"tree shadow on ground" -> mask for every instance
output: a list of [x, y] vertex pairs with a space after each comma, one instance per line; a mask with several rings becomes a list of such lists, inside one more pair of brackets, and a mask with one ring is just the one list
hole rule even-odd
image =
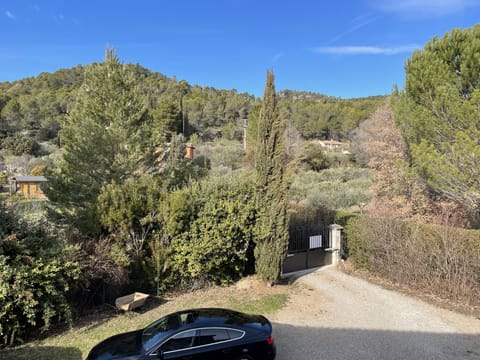
[[325, 266], [320, 266], [292, 272], [286, 273], [281, 275], [281, 278], [280, 283], [285, 284], [292, 284], [302, 277], [320, 270], [324, 268], [327, 268], [333, 266], [331, 265], [323, 265]]
[[133, 311], [140, 314], [144, 314], [157, 308], [158, 307], [163, 305], [168, 302], [168, 300], [157, 296], [149, 296], [143, 306]]
[[74, 324], [74, 328], [81, 327], [86, 327], [87, 331], [94, 329], [101, 326], [113, 318], [120, 316], [133, 316], [141, 315], [147, 313], [168, 302], [166, 299], [159, 297], [154, 296], [150, 296], [146, 301], [144, 305], [136, 309], [127, 312], [120, 310], [118, 310], [115, 306], [107, 304], [98, 309], [100, 310], [83, 317], [78, 321]]
[[31, 359], [40, 360], [82, 360], [82, 353], [79, 349], [72, 347], [41, 346], [23, 346], [18, 348], [8, 349], [0, 351], [0, 358], [3, 360], [33, 360]]
[[329, 328], [298, 326], [274, 323], [274, 336], [277, 348], [277, 355], [276, 360], [314, 360], [318, 359], [341, 360], [441, 360], [480, 360], [480, 334], [434, 333], [425, 332], [355, 329]]

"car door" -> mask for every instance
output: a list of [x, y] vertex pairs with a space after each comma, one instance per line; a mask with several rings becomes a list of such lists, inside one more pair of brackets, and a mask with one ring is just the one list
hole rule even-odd
[[173, 336], [162, 344], [162, 345], [156, 352], [156, 354], [163, 353], [163, 360], [196, 360], [195, 351], [193, 347], [195, 339], [196, 330], [188, 330], [179, 333]]
[[231, 338], [227, 329], [225, 328], [202, 328], [197, 330], [195, 342], [195, 348], [199, 350], [196, 359], [203, 360], [227, 360], [235, 358], [238, 354], [238, 348], [235, 347], [235, 343]]

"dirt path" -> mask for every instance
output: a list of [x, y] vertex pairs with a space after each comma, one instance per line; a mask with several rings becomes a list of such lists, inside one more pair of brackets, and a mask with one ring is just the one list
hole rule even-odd
[[480, 360], [480, 320], [441, 309], [394, 291], [387, 290], [363, 280], [348, 275], [329, 267], [304, 276], [298, 279], [288, 305], [273, 318], [278, 353], [277, 360], [314, 360], [318, 359], [341, 360], [353, 359], [378, 360], [398, 359], [419, 360], [437, 360], [450, 359]]

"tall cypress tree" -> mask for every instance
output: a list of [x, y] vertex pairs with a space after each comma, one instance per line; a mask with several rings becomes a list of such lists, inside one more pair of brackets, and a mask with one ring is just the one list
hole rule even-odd
[[62, 155], [57, 168], [49, 177], [49, 185], [46, 191], [48, 197], [66, 216], [70, 215], [73, 222], [86, 233], [92, 232], [96, 223], [95, 206], [96, 200], [102, 186], [114, 180], [119, 183], [136, 171], [140, 165], [142, 158], [144, 136], [142, 134], [146, 111], [142, 100], [135, 86], [133, 73], [120, 62], [114, 50], [106, 49], [105, 62], [92, 65], [86, 69], [85, 78], [74, 107], [63, 125], [60, 135], [62, 150]]
[[258, 120], [257, 144], [256, 148], [255, 161], [258, 215], [255, 254], [255, 265], [257, 274], [264, 280], [271, 283], [279, 278], [288, 245], [288, 230], [287, 201], [288, 185], [284, 176], [284, 168], [286, 159], [284, 141], [285, 122], [279, 116], [274, 84], [274, 74], [268, 71], [262, 106]]

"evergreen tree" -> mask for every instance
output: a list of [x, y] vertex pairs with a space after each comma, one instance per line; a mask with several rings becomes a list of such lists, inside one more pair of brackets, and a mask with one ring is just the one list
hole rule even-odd
[[152, 132], [152, 140], [157, 146], [171, 140], [172, 136], [181, 132], [183, 124], [182, 114], [179, 106], [173, 98], [169, 98], [167, 99], [163, 99], [158, 102], [155, 108], [152, 112], [152, 123], [153, 127]]
[[95, 213], [96, 199], [103, 185], [108, 184], [113, 180], [119, 183], [140, 169], [144, 148], [143, 135], [145, 109], [134, 83], [134, 75], [119, 60], [114, 50], [107, 49], [104, 63], [94, 64], [86, 69], [85, 79], [78, 96], [77, 102], [63, 125], [60, 137], [63, 153], [57, 169], [49, 177], [49, 186], [46, 192], [50, 200], [60, 207], [65, 215], [71, 215], [75, 223], [86, 232], [93, 231], [92, 226], [99, 223]]
[[268, 72], [262, 107], [258, 119], [258, 133], [255, 157], [256, 184], [257, 190], [257, 205], [258, 211], [255, 256], [255, 265], [257, 274], [264, 280], [270, 283], [275, 281], [279, 278], [288, 245], [288, 230], [287, 201], [288, 185], [284, 176], [285, 155], [284, 140], [285, 122], [279, 117], [274, 84], [274, 76], [273, 72]]
[[440, 39], [436, 38], [427, 43], [423, 50], [415, 52], [406, 65], [406, 86], [400, 96], [396, 110], [396, 120], [407, 142], [414, 166], [434, 192], [454, 201], [465, 204], [478, 213], [480, 206], [480, 178], [479, 174], [480, 162], [480, 85], [480, 24], [468, 30], [454, 30]]

